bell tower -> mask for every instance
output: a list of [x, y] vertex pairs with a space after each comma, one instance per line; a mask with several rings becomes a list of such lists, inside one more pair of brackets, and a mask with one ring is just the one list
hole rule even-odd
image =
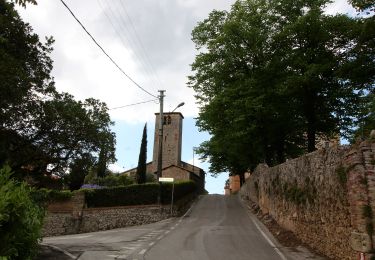
[[[182, 128], [183, 118], [184, 118], [182, 114], [178, 112], [174, 112], [170, 113], [163, 113], [163, 137], [162, 160], [162, 169], [171, 165], [181, 166], [182, 132]], [[159, 113], [155, 113], [155, 132], [154, 137], [153, 160], [153, 170], [157, 171], [158, 155], [159, 135], [158, 131], [159, 127]]]

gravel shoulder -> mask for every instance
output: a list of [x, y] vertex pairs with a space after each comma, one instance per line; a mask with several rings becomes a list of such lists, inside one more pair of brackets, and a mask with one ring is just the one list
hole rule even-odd
[[249, 200], [241, 198], [243, 204], [257, 219], [269, 232], [277, 242], [281, 248], [285, 253], [289, 257], [287, 258], [293, 260], [308, 259], [317, 259], [321, 260], [326, 259], [328, 260], [329, 258], [317, 252], [312, 248], [308, 245], [304, 243], [292, 232], [283, 228], [268, 214], [264, 214], [260, 209], [257, 204]]

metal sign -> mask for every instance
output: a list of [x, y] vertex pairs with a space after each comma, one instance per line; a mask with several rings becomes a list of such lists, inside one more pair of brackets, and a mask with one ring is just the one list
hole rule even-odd
[[174, 178], [160, 177], [159, 180], [159, 182], [174, 182]]

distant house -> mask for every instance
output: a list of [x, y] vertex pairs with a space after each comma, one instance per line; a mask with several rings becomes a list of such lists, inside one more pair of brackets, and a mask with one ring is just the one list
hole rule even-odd
[[[198, 187], [203, 191], [205, 186], [205, 174], [204, 170], [198, 167], [182, 161], [181, 159], [182, 137], [182, 133], [183, 115], [177, 111], [172, 113], [164, 113], [163, 128], [163, 138], [162, 161], [162, 177], [172, 177], [176, 180], [191, 180], [197, 183]], [[146, 164], [146, 173], [152, 173], [156, 175], [157, 171], [159, 135], [158, 131], [159, 127], [159, 113], [155, 113], [155, 129], [154, 138], [153, 157], [153, 161]], [[126, 170], [124, 173], [130, 175], [135, 175], [137, 168]]]
[[[240, 182], [240, 176], [238, 175], [232, 175], [228, 177], [230, 178], [226, 181], [224, 188], [224, 194], [227, 195], [235, 194], [239, 191], [241, 187]], [[250, 172], [246, 172], [244, 173], [245, 181], [251, 176], [251, 174]]]

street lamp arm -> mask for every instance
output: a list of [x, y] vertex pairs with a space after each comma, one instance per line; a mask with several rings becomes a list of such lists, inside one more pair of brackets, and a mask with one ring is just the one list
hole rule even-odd
[[186, 103], [182, 102], [179, 104], [178, 104], [176, 108], [172, 110], [171, 114], [173, 112], [178, 108], [184, 105]]

